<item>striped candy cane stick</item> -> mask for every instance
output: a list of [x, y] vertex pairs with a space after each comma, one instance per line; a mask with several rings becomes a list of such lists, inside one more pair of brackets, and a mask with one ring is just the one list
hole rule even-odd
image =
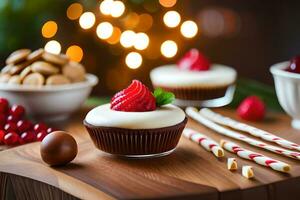
[[224, 155], [224, 151], [219, 145], [219, 144], [210, 138], [194, 130], [189, 128], [185, 128], [183, 132], [183, 135], [187, 138], [199, 144], [203, 147], [208, 151], [210, 151], [217, 157], [223, 157]]
[[205, 108], [204, 108], [200, 110], [200, 114], [210, 120], [221, 125], [227, 126], [236, 130], [246, 132], [252, 135], [253, 136], [258, 137], [266, 141], [275, 143], [281, 146], [286, 148], [295, 150], [300, 151], [300, 145], [297, 144], [280, 137], [268, 132], [249, 125], [242, 123], [239, 122], [227, 117], [221, 115], [216, 113], [209, 109]]
[[284, 172], [286, 173], [290, 171], [290, 167], [291, 168], [289, 164], [279, 161], [263, 155], [264, 154], [257, 153], [243, 148], [236, 144], [235, 143], [223, 140], [221, 140], [220, 145], [225, 149], [236, 154], [240, 157], [246, 159], [251, 160], [261, 165], [272, 168], [274, 170]]
[[205, 126], [213, 130], [217, 133], [242, 141], [254, 146], [265, 149], [272, 152], [288, 157], [294, 158], [295, 159], [300, 160], [300, 153], [298, 152], [288, 150], [275, 146], [267, 144], [258, 140], [253, 139], [245, 136], [244, 135], [232, 130], [228, 129], [213, 122], [204, 117], [199, 113], [197, 109], [192, 107], [188, 107], [186, 110], [187, 115], [194, 119]]

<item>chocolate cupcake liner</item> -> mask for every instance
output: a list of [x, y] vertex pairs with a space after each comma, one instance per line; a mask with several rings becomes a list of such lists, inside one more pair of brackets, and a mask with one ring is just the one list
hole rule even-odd
[[166, 91], [174, 93], [176, 99], [189, 100], [209, 100], [223, 97], [225, 96], [227, 91], [230, 86], [231, 86], [235, 84], [231, 84], [229, 85], [217, 87], [169, 87], [154, 85], [154, 88], [161, 88]]
[[187, 117], [182, 122], [173, 126], [166, 127], [162, 128], [148, 129], [132, 129], [109, 127], [102, 127], [90, 125], [84, 120], [84, 124], [95, 146], [99, 149], [106, 152], [111, 154], [128, 156], [157, 154], [167, 152], [173, 149], [177, 146], [183, 130], [187, 122]]

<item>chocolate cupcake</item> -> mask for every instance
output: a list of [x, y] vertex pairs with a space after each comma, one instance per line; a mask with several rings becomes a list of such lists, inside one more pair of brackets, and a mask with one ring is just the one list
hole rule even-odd
[[182, 106], [202, 106], [213, 107], [222, 106], [230, 103], [233, 97], [237, 73], [233, 68], [219, 64], [210, 64], [209, 60], [202, 55], [197, 49], [192, 49], [176, 64], [167, 65], [156, 68], [151, 71], [150, 76], [152, 83], [155, 88], [161, 88], [167, 91], [174, 93], [176, 97], [175, 104]]
[[170, 104], [174, 97], [172, 93], [167, 93], [162, 90], [156, 90], [153, 95], [141, 82], [134, 80], [130, 86], [118, 93], [112, 98], [111, 103], [96, 107], [88, 113], [84, 121], [86, 127], [92, 140], [97, 148], [111, 154], [132, 157], [146, 157], [167, 155], [173, 151], [176, 147], [187, 121], [185, 114], [180, 108]]

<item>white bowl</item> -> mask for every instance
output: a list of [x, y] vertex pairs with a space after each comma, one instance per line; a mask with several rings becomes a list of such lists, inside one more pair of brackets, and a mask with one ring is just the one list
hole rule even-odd
[[279, 102], [282, 107], [286, 112], [289, 115], [293, 118], [292, 123], [291, 122], [292, 127], [296, 129], [300, 129], [300, 74], [285, 71], [284, 69], [287, 68], [290, 63], [291, 62], [285, 61], [287, 62], [283, 62], [275, 64], [271, 66], [270, 70], [273, 75], [274, 80], [275, 84], [276, 92]]
[[93, 86], [95, 86], [98, 82], [98, 78], [94, 75], [87, 73], [85, 82], [56, 86], [48, 86], [34, 87], [32, 86], [18, 85], [0, 84], [0, 96], [8, 99], [11, 104], [17, 104], [22, 105], [26, 108], [26, 112], [32, 117], [37, 119], [40, 121], [47, 121], [62, 120], [67, 118], [74, 112], [79, 109], [84, 102], [90, 94]]

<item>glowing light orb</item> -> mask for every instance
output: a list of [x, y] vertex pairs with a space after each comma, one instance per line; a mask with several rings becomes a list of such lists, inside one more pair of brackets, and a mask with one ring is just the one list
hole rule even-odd
[[125, 6], [123, 2], [121, 1], [113, 1], [111, 12], [111, 14], [110, 12], [111, 16], [116, 18], [121, 16], [121, 14], [122, 16], [125, 10]]
[[43, 25], [42, 30], [42, 36], [46, 38], [50, 38], [54, 36], [55, 36], [56, 32], [57, 34], [58, 27], [57, 23], [53, 21], [48, 21]]
[[166, 58], [171, 58], [175, 56], [177, 53], [178, 49], [177, 45], [174, 41], [170, 40], [166, 40], [168, 41], [163, 42], [160, 49], [163, 56], [168, 57]]
[[147, 34], [143, 33], [137, 33], [135, 37], [134, 43], [134, 47], [138, 50], [143, 50], [147, 48], [149, 44], [149, 38]]
[[87, 12], [83, 13], [80, 17], [79, 22], [80, 26], [84, 29], [90, 29], [95, 23], [95, 15], [91, 12]]
[[67, 17], [71, 20], [75, 20], [79, 18], [83, 11], [83, 8], [81, 4], [77, 3], [74, 3], [70, 5], [67, 10]]
[[100, 39], [108, 39], [113, 33], [113, 25], [112, 27], [111, 23], [107, 22], [104, 22], [100, 23], [97, 27], [96, 31], [97, 35]]
[[113, 4], [114, 4], [113, 0], [106, 0], [102, 1], [99, 8], [101, 13], [104, 15], [110, 15], [111, 13], [112, 8], [113, 10]]
[[82, 48], [76, 45], [73, 45], [71, 46], [67, 49], [66, 54], [70, 59], [74, 61], [79, 62], [82, 60], [83, 56], [83, 52]]
[[136, 69], [140, 67], [143, 61], [143, 59], [141, 55], [139, 53], [135, 52], [132, 52], [130, 53], [126, 56], [125, 61], [127, 66], [132, 69]]
[[59, 54], [61, 51], [61, 46], [59, 42], [55, 40], [50, 40], [52, 41], [47, 42], [44, 48], [45, 50], [46, 51], [50, 53], [57, 54]]
[[198, 32], [198, 27], [196, 23], [192, 21], [188, 20], [190, 21], [184, 21], [186, 22], [182, 23], [181, 28], [180, 30], [183, 36], [187, 38], [191, 38], [195, 37]]
[[159, 0], [159, 2], [162, 6], [167, 7], [167, 8], [172, 7], [176, 4], [177, 0]]
[[174, 11], [168, 11], [168, 13], [167, 11], [163, 17], [163, 20], [166, 26], [170, 27], [171, 28], [177, 27], [179, 24], [181, 20], [180, 14], [178, 12]]
[[121, 35], [120, 40], [121, 45], [126, 48], [132, 47], [134, 44], [135, 36], [136, 36], [135, 32], [134, 32], [130, 30], [126, 30], [128, 31], [124, 31]]

